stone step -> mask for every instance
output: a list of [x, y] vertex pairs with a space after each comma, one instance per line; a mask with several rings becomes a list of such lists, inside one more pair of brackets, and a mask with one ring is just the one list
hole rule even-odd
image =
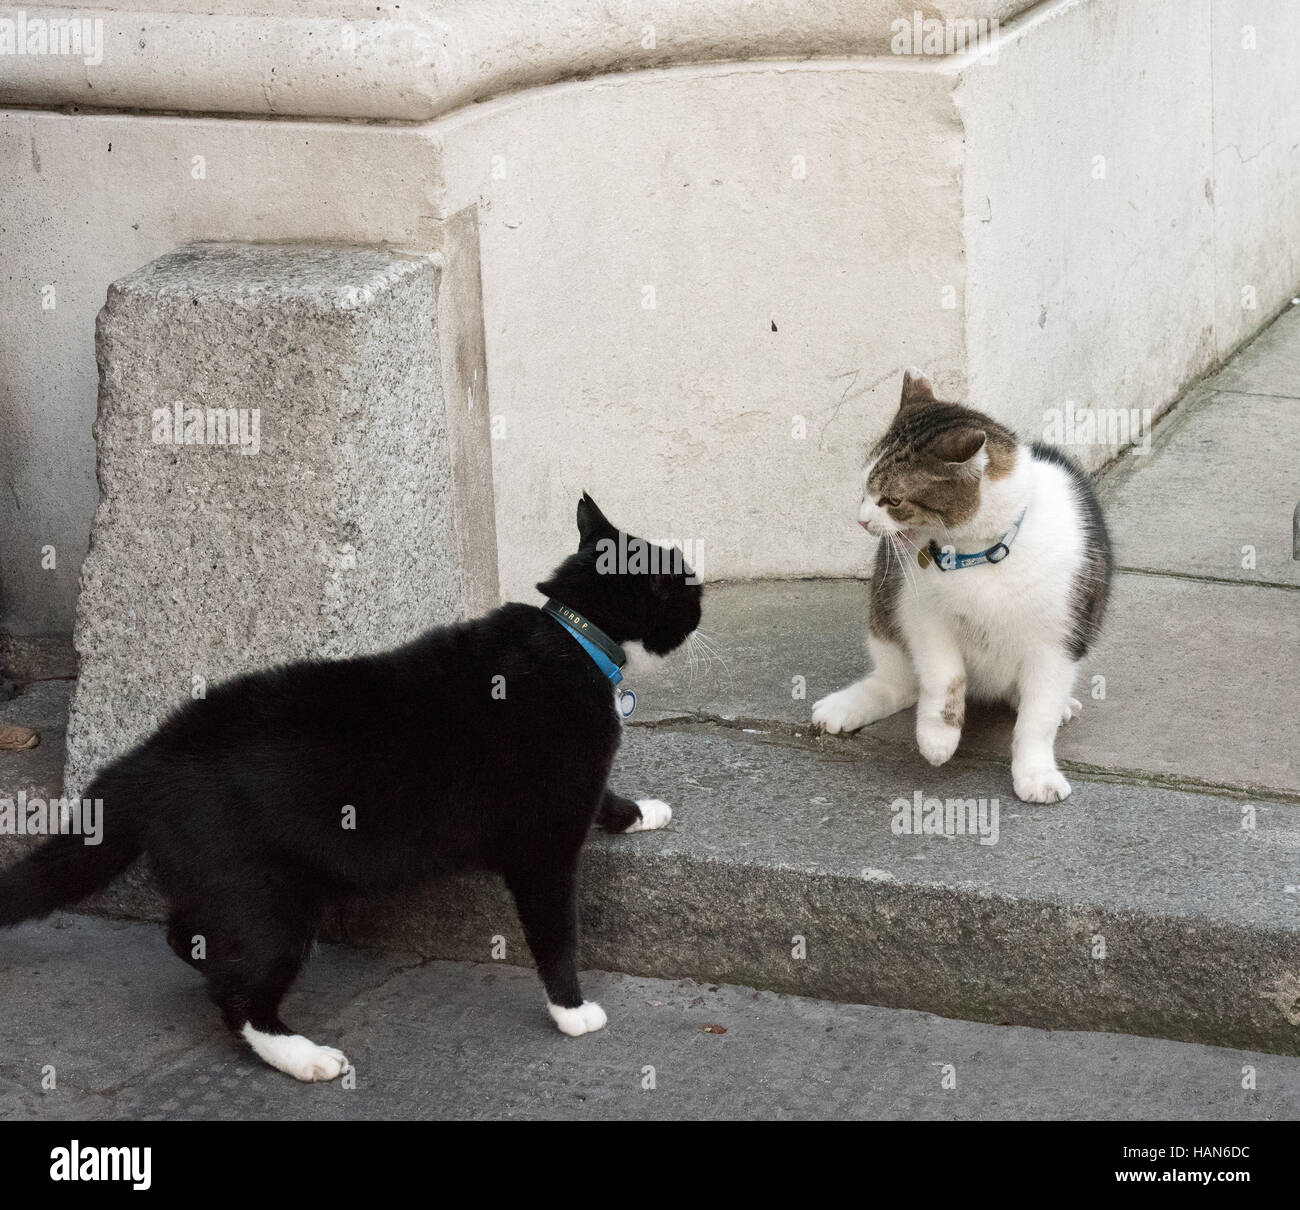
[[[1300, 915], [1297, 911], [1295, 806], [1285, 802], [1076, 778], [1073, 797], [1053, 807], [1020, 804], [1009, 794], [1003, 762], [963, 757], [935, 771], [914, 755], [853, 739], [818, 739], [772, 722], [755, 728], [681, 721], [629, 728], [614, 774], [614, 786], [627, 794], [663, 796], [674, 805], [674, 821], [661, 832], [591, 839], [582, 882], [583, 956], [588, 965], [634, 974], [721, 981], [820, 998], [928, 1011], [955, 1018], [1057, 1029], [1106, 1030], [1289, 1053], [1300, 1051]], [[329, 935], [363, 945], [483, 962], [504, 950], [508, 962], [529, 963], [512, 905], [496, 879], [462, 876], [396, 899], [352, 905], [333, 920]], [[996, 812], [996, 834], [902, 835], [894, 827], [899, 799], [911, 808], [918, 793], [925, 799], [984, 799]], [[139, 866], [89, 906], [110, 915], [160, 919], [160, 905]], [[11, 786], [24, 753], [3, 758], [0, 773]], [[21, 698], [4, 708], [3, 718], [24, 718]], [[1243, 807], [1254, 810], [1254, 828], [1243, 829]]]
[[[339, 1045], [356, 1068], [355, 1086], [300, 1084], [266, 1067], [224, 1033], [195, 973], [174, 958], [155, 928], [72, 915], [4, 933], [0, 951], [0, 1119], [94, 1120], [737, 1119], [1293, 1121], [1300, 1116], [1300, 1059], [1110, 1034], [1045, 1031], [947, 1020], [928, 1014], [814, 1000], [725, 984], [583, 972], [584, 988], [610, 1015], [603, 1031], [572, 1040], [559, 1034], [547, 1018], [534, 974], [504, 963], [422, 962], [417, 954], [321, 946], [285, 1003], [287, 1021], [322, 1043]], [[51, 1065], [58, 1076], [55, 1090], [41, 1086]]]
[[[1003, 763], [962, 758], [942, 770], [849, 741], [810, 741], [770, 725], [764, 734], [702, 723], [630, 729], [613, 780], [621, 793], [662, 796], [674, 806], [674, 822], [662, 832], [593, 839], [586, 854], [582, 895], [584, 958], [594, 966], [640, 974], [725, 981], [821, 998], [923, 1010], [963, 1019], [1061, 1029], [1106, 1030], [1296, 1053], [1300, 1050], [1300, 915], [1297, 911], [1296, 808], [1288, 804], [1076, 778], [1074, 795], [1064, 804], [1031, 807], [1013, 799]], [[391, 904], [356, 907], [344, 918], [339, 935], [442, 957], [484, 960], [499, 935], [515, 957], [526, 953], [507, 897], [489, 880], [459, 879]], [[916, 798], [986, 800], [996, 813], [996, 836], [905, 835], [895, 830], [900, 800], [910, 818]], [[1243, 805], [1254, 809], [1254, 829], [1243, 829]]]

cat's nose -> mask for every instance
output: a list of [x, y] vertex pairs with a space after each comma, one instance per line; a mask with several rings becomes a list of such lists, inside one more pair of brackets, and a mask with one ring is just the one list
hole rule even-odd
[[866, 520], [859, 520], [859, 524], [870, 534], [870, 522]]

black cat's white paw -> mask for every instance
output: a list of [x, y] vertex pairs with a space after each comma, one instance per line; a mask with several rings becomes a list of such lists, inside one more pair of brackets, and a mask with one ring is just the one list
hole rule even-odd
[[576, 1008], [566, 1008], [548, 1003], [548, 1009], [559, 1030], [568, 1036], [574, 1037], [600, 1030], [607, 1023], [607, 1015], [597, 1002], [585, 1002]]
[[667, 803], [657, 799], [635, 800], [641, 816], [624, 830], [627, 833], [660, 829], [667, 825], [672, 817], [671, 807]]
[[302, 1035], [281, 1035], [264, 1033], [253, 1028], [251, 1024], [245, 1023], [241, 1034], [252, 1048], [265, 1062], [303, 1082], [315, 1082], [332, 1080], [350, 1068], [345, 1054], [335, 1048], [319, 1045]]

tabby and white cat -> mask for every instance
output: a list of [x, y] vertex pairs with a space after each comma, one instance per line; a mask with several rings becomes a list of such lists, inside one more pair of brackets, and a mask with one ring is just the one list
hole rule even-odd
[[1106, 606], [1112, 569], [1110, 541], [1097, 497], [1086, 474], [1061, 452], [1039, 444], [1028, 445], [986, 415], [957, 404], [936, 401], [930, 383], [914, 369], [905, 373], [900, 407], [888, 431], [868, 456], [859, 523], [882, 540], [875, 557], [869, 623], [870, 675], [816, 702], [811, 716], [816, 727], [830, 733], [850, 732], [916, 704], [916, 732], [919, 750], [932, 765], [942, 765], [953, 755], [961, 738], [966, 700], [1007, 701], [1018, 711], [1012, 746], [1012, 775], [1016, 795], [1024, 801], [1050, 803], [1066, 798], [1071, 788], [1057, 767], [1054, 750], [1057, 728], [1079, 714], [1080, 703], [1071, 695], [1078, 667], [1098, 634]]

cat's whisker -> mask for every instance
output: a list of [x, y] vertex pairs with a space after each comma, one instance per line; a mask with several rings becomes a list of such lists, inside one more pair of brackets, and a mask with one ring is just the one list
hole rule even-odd
[[[710, 666], [715, 662], [720, 666], [726, 678], [726, 688], [730, 689], [734, 682], [734, 678], [730, 662], [726, 658], [718, 644], [709, 636], [696, 630], [695, 635], [698, 641], [700, 649], [704, 654]], [[721, 682], [715, 682], [718, 688], [724, 688]]]
[[697, 648], [696, 633], [692, 632], [684, 648], [688, 661], [688, 678], [687, 693], [692, 695], [699, 677], [700, 659]]
[[915, 599], [919, 601], [919, 586], [915, 573], [907, 566], [911, 559], [904, 556], [904, 552], [895, 539], [899, 539], [904, 544], [911, 547], [911, 544], [901, 533], [890, 535], [891, 546], [902, 570], [905, 582], [911, 587]]

